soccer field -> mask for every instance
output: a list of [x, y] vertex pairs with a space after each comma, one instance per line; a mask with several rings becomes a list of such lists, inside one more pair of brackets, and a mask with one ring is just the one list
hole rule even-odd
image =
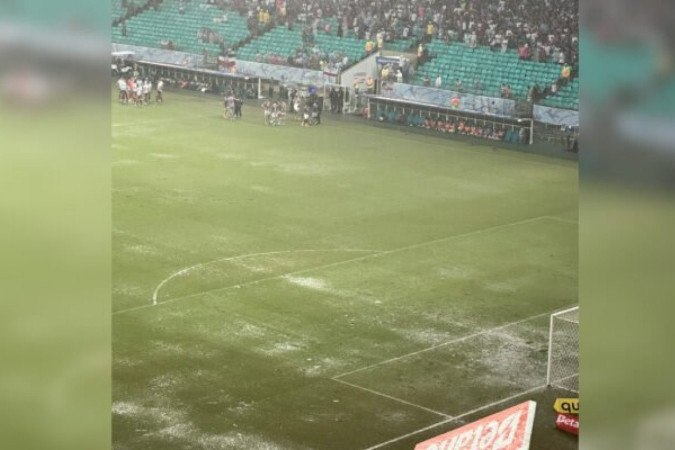
[[332, 119], [325, 114], [323, 125], [304, 129], [290, 119], [285, 127], [265, 127], [261, 110], [249, 101], [242, 121], [224, 121], [218, 97], [167, 92], [164, 104], [138, 107], [119, 105], [113, 92], [113, 436], [115, 449], [412, 449], [416, 443], [525, 400], [538, 401], [531, 449], [557, 450], [578, 448], [576, 439], [554, 428], [553, 399], [570, 394], [544, 388], [549, 314], [577, 304], [577, 163], [483, 145], [375, 127], [365, 123]]

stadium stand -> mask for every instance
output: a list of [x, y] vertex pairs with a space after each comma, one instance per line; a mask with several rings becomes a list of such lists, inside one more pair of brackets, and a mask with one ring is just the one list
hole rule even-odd
[[[441, 88], [489, 96], [503, 96], [502, 86], [508, 85], [510, 99], [533, 100], [531, 88], [536, 86], [534, 102], [553, 107], [578, 109], [579, 85], [577, 76], [578, 50], [578, 7], [573, 0], [559, 0], [556, 17], [550, 17], [544, 4], [534, 0], [475, 0], [471, 2], [431, 0], [427, 2], [388, 0], [372, 3], [361, 0], [279, 0], [262, 4], [256, 0], [208, 1], [148, 0], [139, 6], [133, 5], [133, 0], [113, 0], [113, 42], [180, 50], [192, 53], [213, 55], [232, 50], [242, 60], [309, 68], [318, 70], [347, 68], [368, 55], [367, 45], [375, 52], [379, 39], [387, 50], [414, 52], [419, 42], [425, 42], [429, 56], [422, 61], [410, 82], [417, 85], [430, 84], [440, 75], [442, 79]], [[561, 65], [564, 61], [573, 67], [570, 80], [561, 80]], [[520, 58], [518, 50], [528, 43], [528, 57]], [[461, 89], [454, 84], [461, 79]]]
[[556, 94], [543, 99], [538, 103], [545, 106], [568, 109], [579, 110], [579, 79], [576, 78], [571, 80], [568, 84], [560, 88]]
[[128, 9], [122, 5], [122, 0], [113, 0], [111, 7], [111, 14], [114, 20], [116, 20], [122, 18], [128, 13]]
[[245, 18], [236, 13], [229, 13], [207, 4], [194, 1], [188, 3], [180, 4], [176, 2], [163, 2], [157, 9], [151, 8], [130, 18], [112, 29], [112, 42], [159, 48], [169, 48], [198, 54], [202, 54], [205, 50], [212, 55], [221, 53], [223, 49], [219, 43], [222, 39], [225, 48], [239, 44], [250, 36]]
[[[408, 51], [418, 42], [422, 35], [420, 27], [409, 27], [408, 36], [404, 38], [403, 33], [404, 24], [397, 22], [393, 25], [382, 29], [384, 33], [385, 49], [390, 50], [404, 52]], [[364, 30], [361, 36], [357, 36], [353, 27], [344, 27], [345, 21], [338, 17], [334, 16], [319, 20], [311, 26], [326, 33], [337, 37], [339, 25], [343, 23], [343, 36], [366, 41], [368, 33], [374, 36], [378, 33], [370, 32], [368, 28]], [[328, 23], [328, 28], [325, 27]]]
[[289, 30], [283, 26], [279, 26], [257, 38], [252, 40], [237, 51], [237, 57], [244, 60], [287, 65], [320, 69], [326, 64], [338, 67], [346, 67], [360, 60], [366, 56], [366, 41], [349, 37], [339, 37], [324, 33], [317, 33], [314, 37], [314, 45], [307, 45], [303, 44], [302, 30]]
[[[440, 75], [443, 82], [442, 88], [454, 90], [456, 80], [461, 80], [462, 91], [478, 95], [500, 97], [502, 85], [506, 84], [510, 86], [513, 98], [525, 100], [531, 87], [537, 85], [542, 91], [560, 78], [561, 68], [559, 64], [548, 62], [536, 62], [519, 59], [516, 50], [509, 50], [505, 52], [493, 51], [488, 47], [484, 46], [471, 47], [463, 43], [447, 43], [435, 40], [427, 44], [431, 60], [418, 68], [413, 84], [423, 85], [426, 77], [433, 81]], [[578, 109], [578, 78], [575, 78], [559, 89], [557, 93], [549, 96], [539, 103], [546, 105], [574, 109]]]

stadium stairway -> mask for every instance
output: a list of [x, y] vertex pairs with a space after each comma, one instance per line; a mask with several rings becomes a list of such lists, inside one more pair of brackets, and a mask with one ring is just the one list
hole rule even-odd
[[561, 87], [555, 95], [548, 96], [538, 103], [544, 106], [547, 106], [566, 109], [570, 109], [579, 110], [579, 77], [570, 80], [567, 85]]

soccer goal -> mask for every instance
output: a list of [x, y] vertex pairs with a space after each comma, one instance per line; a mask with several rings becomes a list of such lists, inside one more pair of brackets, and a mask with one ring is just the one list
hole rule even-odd
[[549, 344], [547, 374], [547, 385], [568, 390], [577, 393], [579, 392], [579, 307], [575, 307], [555, 313], [550, 316]]

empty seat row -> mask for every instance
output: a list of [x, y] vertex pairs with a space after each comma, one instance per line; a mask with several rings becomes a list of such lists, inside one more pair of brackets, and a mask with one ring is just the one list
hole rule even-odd
[[[220, 47], [217, 41], [220, 36], [228, 47], [234, 46], [250, 36], [247, 26], [246, 19], [235, 12], [226, 12], [220, 9], [195, 2], [186, 4], [185, 10], [181, 12], [178, 3], [172, 3], [164, 2], [157, 11], [151, 8], [112, 29], [112, 37], [114, 42], [153, 47], [160, 47], [162, 42], [171, 41], [177, 50], [200, 54], [205, 50], [212, 54], [220, 51]], [[211, 43], [201, 38], [204, 30], [211, 30], [215, 38]]]
[[[440, 75], [442, 79], [442, 88], [453, 90], [456, 88], [456, 80], [461, 80], [462, 91], [481, 95], [500, 96], [502, 84], [509, 84], [513, 98], [526, 100], [530, 86], [538, 85], [541, 91], [550, 86], [560, 77], [561, 67], [555, 63], [520, 60], [516, 52], [512, 50], [505, 52], [493, 51], [486, 47], [478, 47], [472, 48], [462, 43], [447, 43], [440, 41], [432, 41], [427, 48], [432, 59], [420, 66], [412, 82], [414, 84], [424, 84], [428, 78], [430, 85], [435, 85], [436, 78]], [[548, 97], [545, 102], [561, 107], [578, 109], [578, 80], [571, 80], [569, 84], [563, 87], [555, 94]]]

